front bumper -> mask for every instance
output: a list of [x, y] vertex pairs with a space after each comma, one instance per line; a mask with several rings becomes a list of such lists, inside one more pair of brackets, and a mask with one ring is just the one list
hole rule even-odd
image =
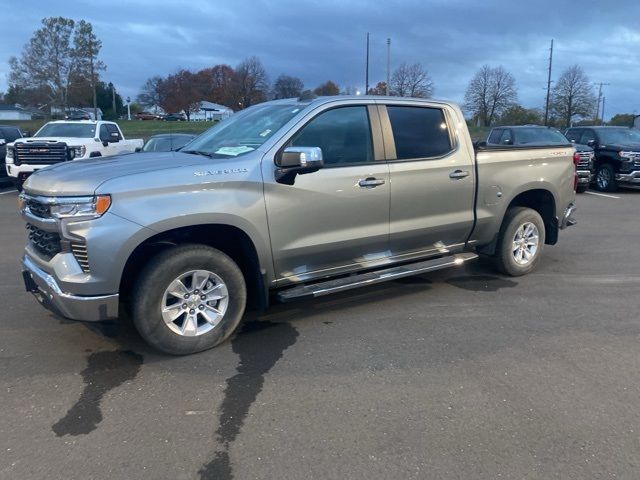
[[616, 174], [615, 178], [617, 182], [640, 186], [640, 171], [633, 171], [628, 173], [622, 173]]
[[574, 226], [577, 222], [572, 216], [575, 211], [576, 211], [576, 207], [574, 203], [570, 203], [565, 210], [563, 217], [560, 224], [560, 229], [563, 229], [569, 226]]
[[576, 172], [576, 173], [578, 177], [578, 185], [589, 185], [593, 178], [593, 176], [592, 172], [588, 170], [584, 171], [585, 170], [580, 170]]
[[118, 294], [96, 296], [78, 296], [63, 292], [53, 276], [38, 267], [27, 255], [22, 258], [23, 277], [26, 290], [31, 292], [44, 307], [56, 314], [69, 319], [96, 322], [118, 318], [119, 298]]

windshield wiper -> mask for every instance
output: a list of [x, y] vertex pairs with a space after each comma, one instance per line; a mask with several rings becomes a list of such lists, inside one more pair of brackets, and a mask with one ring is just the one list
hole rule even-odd
[[195, 150], [179, 150], [181, 153], [194, 154], [208, 157], [209, 158], [213, 158], [213, 154], [201, 151]]

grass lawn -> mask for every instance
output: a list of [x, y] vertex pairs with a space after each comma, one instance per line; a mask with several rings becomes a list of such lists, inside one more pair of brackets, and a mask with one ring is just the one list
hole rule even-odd
[[[168, 133], [189, 133], [198, 134], [217, 124], [216, 123], [199, 121], [197, 122], [169, 122], [153, 120], [146, 121], [132, 120], [118, 120], [117, 122], [126, 138], [142, 138], [146, 141], [151, 136], [155, 134]], [[47, 121], [43, 120], [33, 120], [31, 121], [2, 121], [1, 123], [7, 125], [14, 125], [33, 135]]]

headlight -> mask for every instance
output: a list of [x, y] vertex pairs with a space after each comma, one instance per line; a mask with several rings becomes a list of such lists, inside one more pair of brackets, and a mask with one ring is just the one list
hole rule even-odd
[[86, 146], [82, 145], [84, 146], [70, 146], [69, 149], [70, 157], [71, 159], [84, 157], [84, 156], [86, 152]]
[[12, 147], [8, 147], [6, 151], [6, 158], [10, 158], [13, 159], [14, 157], [14, 148]]
[[109, 208], [111, 204], [111, 197], [108, 195], [99, 195], [94, 197], [61, 197], [53, 199], [50, 208], [51, 215], [55, 218], [60, 219], [65, 219], [69, 218], [86, 220], [91, 219], [98, 218], [104, 214]]

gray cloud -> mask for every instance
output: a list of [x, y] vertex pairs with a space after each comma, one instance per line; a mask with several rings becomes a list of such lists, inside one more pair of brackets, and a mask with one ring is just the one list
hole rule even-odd
[[247, 56], [258, 55], [273, 79], [282, 73], [299, 76], [309, 88], [331, 78], [343, 86], [364, 87], [364, 48], [366, 31], [371, 32], [371, 83], [384, 79], [386, 59], [385, 40], [392, 38], [392, 66], [405, 62], [422, 62], [434, 79], [437, 97], [461, 101], [468, 81], [482, 64], [502, 65], [514, 74], [518, 84], [520, 101], [527, 106], [542, 106], [545, 92], [549, 40], [555, 38], [554, 77], [571, 64], [581, 64], [593, 82], [611, 82], [605, 89], [607, 114], [640, 111], [640, 97], [636, 94], [640, 70], [640, 1], [620, 0], [607, 4], [592, 0], [516, 2], [512, 0], [477, 1], [471, 0], [395, 1], [368, 1], [238, 0], [234, 2], [146, 0], [101, 2], [90, 0], [72, 2], [53, 0], [17, 4], [12, 0], [0, 0], [4, 14], [0, 51], [0, 90], [6, 89], [7, 59], [19, 53], [43, 17], [58, 15], [91, 21], [103, 43], [102, 57], [109, 69], [103, 77], [115, 83], [121, 94], [135, 96], [146, 78], [155, 74], [166, 75], [180, 67], [197, 69], [219, 63], [234, 65]]

